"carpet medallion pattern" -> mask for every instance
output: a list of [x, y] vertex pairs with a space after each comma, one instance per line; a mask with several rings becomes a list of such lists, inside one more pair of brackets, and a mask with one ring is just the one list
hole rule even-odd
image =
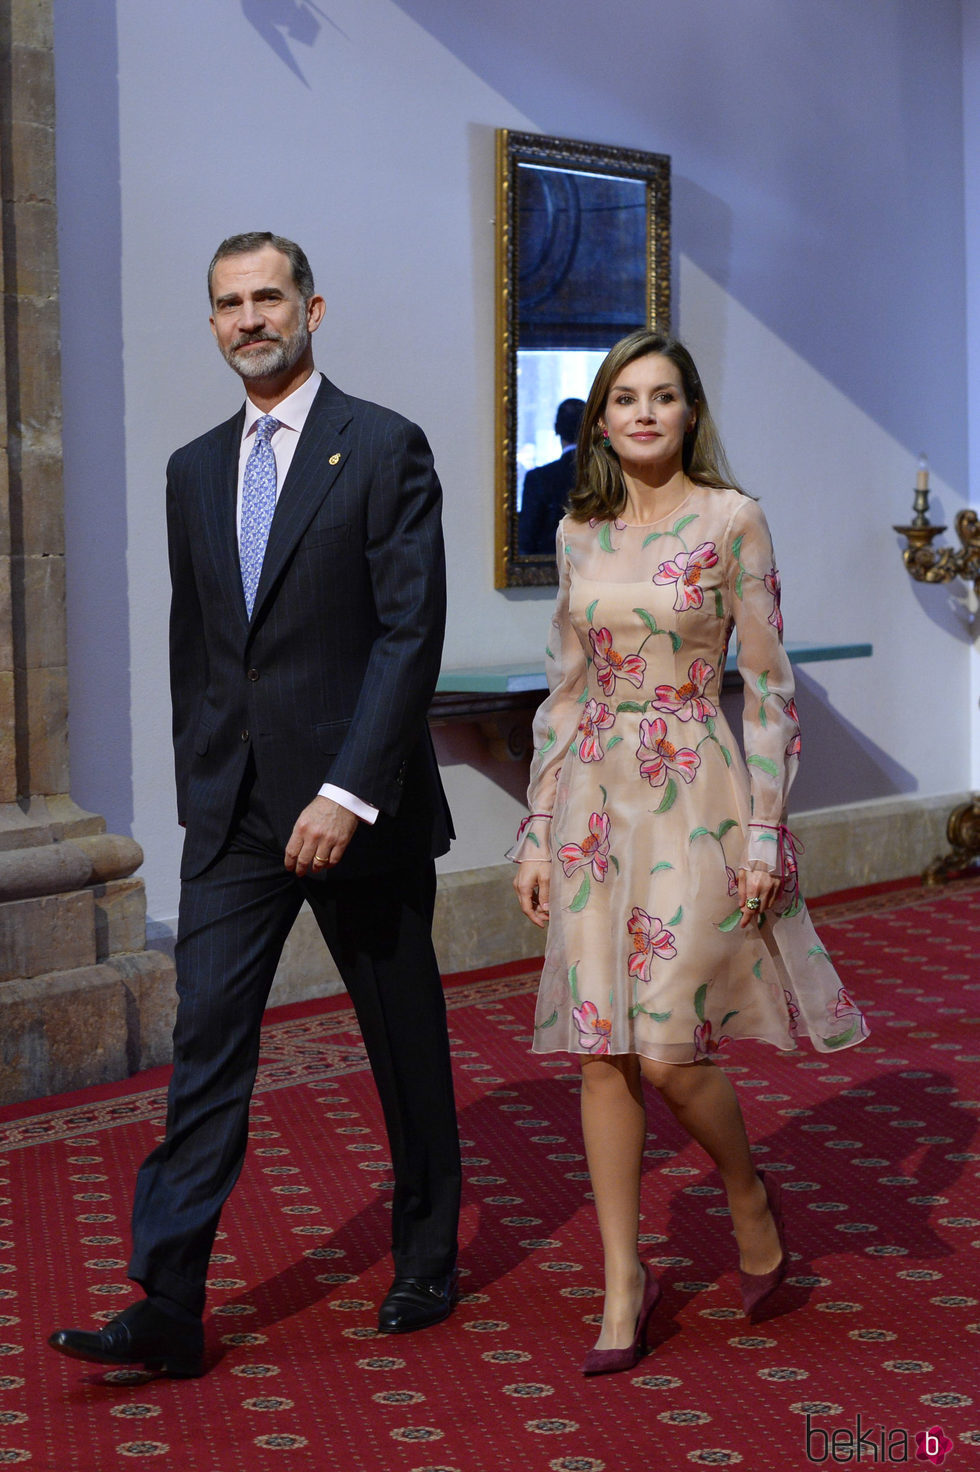
[[873, 1028], [867, 1043], [831, 1059], [740, 1044], [719, 1056], [740, 1093], [760, 1164], [781, 1177], [792, 1269], [765, 1322], [749, 1325], [739, 1310], [735, 1251], [717, 1173], [651, 1096], [643, 1198], [643, 1248], [664, 1287], [651, 1353], [632, 1373], [584, 1381], [579, 1368], [601, 1314], [601, 1264], [578, 1119], [577, 1072], [572, 1059], [529, 1055], [536, 969], [527, 963], [454, 980], [447, 990], [464, 1155], [461, 1303], [449, 1322], [417, 1336], [378, 1336], [375, 1310], [389, 1283], [390, 1160], [376, 1100], [350, 1010], [341, 1002], [289, 1011], [266, 1025], [245, 1173], [224, 1215], [209, 1282], [206, 1378], [180, 1383], [63, 1360], [43, 1345], [50, 1328], [111, 1318], [136, 1295], [126, 1276], [129, 1200], [135, 1167], [163, 1130], [165, 1071], [118, 1086], [0, 1112], [0, 1463], [61, 1472], [159, 1467], [204, 1472], [345, 1468], [357, 1472], [639, 1472], [640, 1467], [739, 1467], [756, 1472], [840, 1463], [975, 1466], [980, 1445], [980, 1138], [980, 978], [975, 960], [980, 883], [820, 909], [817, 928]]

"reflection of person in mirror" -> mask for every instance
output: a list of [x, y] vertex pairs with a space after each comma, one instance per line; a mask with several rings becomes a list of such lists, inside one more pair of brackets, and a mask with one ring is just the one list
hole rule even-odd
[[[535, 1016], [534, 1051], [578, 1055], [581, 1068], [583, 1134], [604, 1254], [605, 1301], [599, 1338], [583, 1365], [586, 1375], [630, 1369], [643, 1353], [660, 1286], [637, 1252], [645, 1128], [644, 1083], [657, 1095], [718, 1168], [740, 1256], [742, 1308], [753, 1319], [778, 1288], [788, 1268], [777, 1173], [756, 1170], [737, 1094], [713, 1055], [734, 1040], [754, 1038], [791, 1052], [805, 1036], [819, 1053], [837, 1053], [865, 1037], [866, 1027], [814, 931], [798, 888], [796, 847], [784, 819], [800, 746], [792, 669], [783, 644], [778, 581], [767, 523], [758, 502], [736, 487], [693, 361], [677, 340], [644, 328], [617, 343], [600, 367], [583, 418], [576, 485], [556, 537], [560, 582], [546, 660], [550, 693], [535, 718], [528, 816], [510, 855], [519, 866], [515, 886], [524, 913], [549, 933]], [[734, 625], [745, 694], [743, 760], [720, 706], [725, 650]]]
[[584, 401], [571, 397], [561, 402], [557, 409], [554, 428], [561, 442], [562, 452], [557, 460], [528, 471], [525, 477], [518, 526], [518, 551], [520, 555], [553, 553], [555, 531], [575, 481], [575, 446], [585, 406]]

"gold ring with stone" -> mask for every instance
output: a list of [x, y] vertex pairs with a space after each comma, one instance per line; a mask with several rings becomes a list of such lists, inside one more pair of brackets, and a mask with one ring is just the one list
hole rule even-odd
[[746, 900], [746, 908], [751, 911], [756, 911], [760, 909], [761, 905], [761, 901], [757, 896]]

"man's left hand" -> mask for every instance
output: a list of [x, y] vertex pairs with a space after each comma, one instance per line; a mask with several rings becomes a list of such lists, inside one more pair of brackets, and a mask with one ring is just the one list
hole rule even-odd
[[314, 876], [340, 861], [358, 825], [358, 818], [350, 811], [331, 799], [318, 795], [302, 812], [296, 822], [285, 850], [285, 867], [301, 878], [309, 873]]

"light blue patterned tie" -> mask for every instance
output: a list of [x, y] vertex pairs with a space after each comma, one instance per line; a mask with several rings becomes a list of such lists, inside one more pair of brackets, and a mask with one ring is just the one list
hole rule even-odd
[[247, 613], [251, 618], [269, 533], [276, 503], [277, 474], [275, 457], [270, 440], [281, 423], [269, 414], [257, 420], [254, 443], [245, 466], [242, 496], [240, 538], [240, 563]]

